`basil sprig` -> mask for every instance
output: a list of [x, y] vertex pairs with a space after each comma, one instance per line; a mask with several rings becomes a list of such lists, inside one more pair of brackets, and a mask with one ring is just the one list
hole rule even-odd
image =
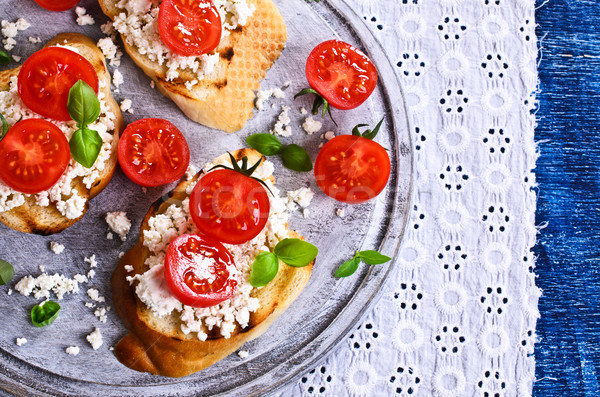
[[100, 113], [100, 103], [96, 94], [92, 88], [82, 80], [78, 80], [71, 88], [69, 92], [67, 107], [70, 116], [77, 124], [78, 130], [74, 132], [69, 142], [70, 149], [72, 157], [86, 168], [91, 168], [95, 162], [100, 152], [102, 145], [102, 140], [98, 132], [87, 128], [87, 125], [96, 121]]
[[14, 274], [14, 269], [12, 265], [6, 261], [0, 260], [0, 285], [4, 285], [6, 284], [13, 278]]
[[2, 124], [2, 126], [0, 130], [0, 141], [2, 140], [8, 131], [9, 129], [8, 124], [5, 118], [4, 118], [2, 114], [0, 114], [0, 121]]
[[53, 301], [47, 301], [41, 305], [37, 305], [32, 308], [31, 313], [31, 319], [33, 324], [37, 327], [44, 327], [54, 322], [58, 315], [60, 310], [60, 305]]
[[374, 250], [368, 250], [364, 251], [357, 251], [353, 258], [343, 263], [335, 272], [334, 277], [339, 278], [347, 277], [355, 273], [358, 268], [361, 261], [369, 265], [376, 265], [385, 263], [391, 260], [391, 258], [381, 254]]
[[7, 64], [11, 62], [11, 59], [9, 55], [5, 52], [4, 51], [0, 51], [0, 64]]
[[368, 124], [359, 124], [354, 127], [352, 131], [352, 135], [357, 136], [359, 136], [372, 140], [376, 137], [384, 120], [383, 117], [373, 130], [367, 129], [365, 131], [361, 133], [359, 129], [360, 128], [368, 126]]
[[302, 240], [295, 238], [286, 238], [278, 243], [275, 247], [273, 252], [261, 252], [255, 259], [251, 269], [250, 282], [253, 287], [261, 287], [265, 286], [274, 279], [278, 272], [279, 266], [279, 260], [292, 267], [304, 267], [308, 265], [315, 259], [318, 254], [318, 248], [311, 244]]
[[313, 169], [312, 161], [306, 150], [300, 146], [295, 144], [286, 145], [284, 146], [276, 136], [265, 133], [261, 133], [257, 134], [253, 134], [246, 139], [247, 144], [265, 156], [281, 155], [283, 164], [285, 167], [295, 171], [303, 172], [307, 172]]

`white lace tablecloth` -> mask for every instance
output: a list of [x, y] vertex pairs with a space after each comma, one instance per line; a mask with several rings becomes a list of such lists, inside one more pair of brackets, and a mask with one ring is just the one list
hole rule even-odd
[[531, 394], [535, 370], [533, 351], [539, 289], [535, 286], [533, 246], [536, 240], [535, 217], [536, 200], [534, 167], [537, 154], [534, 142], [537, 41], [535, 35], [534, 0], [347, 0], [379, 39], [396, 68], [404, 91], [411, 128], [416, 173], [412, 212], [395, 271], [379, 302], [350, 337], [341, 344], [322, 364], [278, 392], [280, 396], [312, 395], [491, 396], [527, 396]]

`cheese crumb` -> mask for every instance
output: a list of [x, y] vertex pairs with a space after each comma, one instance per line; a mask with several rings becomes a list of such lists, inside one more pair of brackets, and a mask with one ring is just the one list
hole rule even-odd
[[84, 258], [84, 262], [89, 264], [91, 269], [97, 267], [97, 263], [95, 254], [94, 254], [89, 257]]
[[115, 43], [112, 37], [106, 37], [99, 40], [97, 44], [98, 47], [109, 62], [110, 66], [116, 66], [116, 67], [120, 66], [120, 60], [123, 54]]
[[124, 268], [128, 273], [133, 271], [134, 269], [135, 268], [131, 265], [125, 265]]
[[249, 354], [249, 352], [245, 350], [241, 350], [238, 352], [238, 356], [243, 359], [247, 358]]
[[113, 234], [112, 232], [108, 232], [106, 236], [106, 239], [111, 240], [113, 239]]
[[41, 43], [41, 39], [38, 37], [33, 37], [31, 35], [28, 39], [29, 42], [34, 44], [39, 43]]
[[75, 12], [77, 16], [77, 17], [76, 21], [79, 26], [92, 25], [96, 22], [94, 20], [91, 16], [87, 15], [87, 10], [83, 7], [76, 7]]
[[256, 92], [255, 106], [259, 111], [263, 110], [266, 102], [272, 97], [276, 98], [281, 99], [285, 98], [285, 94], [280, 88], [276, 87], [275, 88], [264, 90], [260, 90]]
[[125, 255], [125, 252], [119, 252], [118, 257], [121, 258]]
[[132, 101], [129, 99], [125, 99], [121, 102], [120, 107], [120, 108], [122, 112], [126, 112], [126, 111], [132, 114], [133, 114], [133, 110], [131, 106], [132, 106]]
[[87, 276], [88, 279], [93, 279], [95, 276], [95, 272], [96, 274], [95, 270], [92, 269], [88, 271]]
[[105, 302], [105, 298], [104, 297], [99, 295], [99, 291], [98, 290], [94, 288], [91, 288], [87, 290], [87, 294], [93, 301], [98, 302]]
[[343, 208], [337, 208], [336, 211], [336, 215], [341, 218], [343, 218], [345, 215], [345, 209]]
[[101, 347], [103, 343], [103, 339], [99, 329], [95, 327], [95, 330], [86, 337], [87, 340], [90, 344], [94, 350], [96, 350], [100, 347]]
[[31, 25], [23, 18], [19, 18], [16, 22], [12, 23], [5, 20], [1, 21], [1, 32], [5, 39], [3, 40], [4, 48], [8, 51], [12, 50], [16, 44], [16, 40], [13, 38], [17, 36], [19, 31], [27, 30]]
[[131, 221], [127, 217], [127, 212], [117, 211], [119, 212], [112, 212], [106, 213], [105, 219], [108, 225], [112, 231], [119, 235], [122, 241], [126, 241], [126, 236], [130, 230], [131, 226]]
[[7, 291], [7, 293], [9, 296], [12, 295], [13, 291], [14, 290], [10, 289]]
[[107, 319], [107, 314], [106, 316], [107, 311], [106, 308], [102, 307], [99, 308], [94, 311], [94, 315], [98, 318], [101, 323], [106, 323]]
[[88, 282], [88, 278], [85, 276], [81, 274], [76, 274], [73, 278], [79, 283], [86, 283]]
[[57, 242], [52, 241], [51, 243], [50, 241], [50, 250], [56, 254], [60, 254], [65, 250], [65, 246], [64, 245]]
[[38, 268], [40, 271], [40, 272], [44, 273], [45, 271], [45, 266], [41, 265], [39, 265]]
[[29, 341], [25, 338], [17, 338], [16, 340], [16, 344], [17, 346], [21, 346], [27, 343]]
[[52, 275], [42, 274], [36, 278], [29, 276], [22, 278], [15, 286], [15, 290], [19, 292], [21, 295], [28, 296], [32, 294], [37, 299], [44, 298], [49, 299], [51, 290], [55, 294], [58, 300], [62, 300], [64, 295], [69, 293], [73, 294], [79, 292], [79, 286], [77, 281], [68, 278], [62, 275], [56, 274]]
[[12, 56], [13, 60], [16, 62], [20, 62], [21, 60], [21, 56], [13, 55]]
[[304, 218], [308, 218], [310, 214], [310, 210], [306, 208], [304, 209], [303, 210], [303, 216]]
[[322, 127], [322, 122], [315, 120], [314, 120], [312, 116], [308, 116], [302, 125], [303, 129], [305, 130], [308, 135], [312, 135], [312, 134], [320, 131]]
[[70, 346], [65, 349], [65, 351], [66, 353], [73, 356], [77, 356], [79, 354], [80, 350], [80, 348], [76, 346]]
[[311, 189], [306, 187], [303, 187], [299, 189], [294, 191], [287, 191], [287, 205], [288, 209], [292, 211], [296, 209], [296, 204], [303, 208], [307, 208], [310, 204], [314, 196], [314, 194]]
[[324, 134], [324, 138], [327, 140], [330, 140], [334, 138], [335, 137], [335, 133], [332, 131], [328, 131]]
[[301, 107], [300, 109], [300, 113], [303, 115], [307, 115], [308, 113], [309, 112], [305, 109], [307, 108]]
[[154, 90], [155, 86], [155, 82], [156, 81], [152, 80], [150, 82], [151, 89], [152, 87]]
[[289, 125], [290, 121], [289, 114], [290, 107], [284, 105], [280, 114], [276, 123], [270, 133], [274, 135], [280, 135], [278, 136], [288, 137], [292, 135], [291, 127]]
[[117, 92], [119, 88], [119, 87], [124, 81], [123, 76], [119, 70], [117, 69], [115, 69], [113, 73], [113, 80], [112, 82], [116, 89]]

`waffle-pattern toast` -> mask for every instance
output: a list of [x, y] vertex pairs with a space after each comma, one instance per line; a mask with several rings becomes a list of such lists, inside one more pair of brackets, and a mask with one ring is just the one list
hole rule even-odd
[[[186, 88], [185, 83], [194, 79], [194, 75], [179, 70], [180, 77], [167, 82], [167, 67], [156, 62], [141, 54], [136, 47], [128, 44], [123, 36], [124, 48], [134, 61], [156, 84], [161, 93], [174, 101], [189, 118], [209, 127], [231, 132], [239, 131], [252, 116], [255, 95], [254, 91], [260, 87], [260, 83], [283, 49], [288, 36], [283, 18], [272, 0], [246, 0], [257, 9], [244, 27], [239, 27], [228, 35], [224, 36], [216, 50], [219, 54], [220, 58], [216, 68], [216, 76], [212, 74], [206, 77], [190, 89]], [[99, 0], [103, 12], [112, 20], [123, 11], [117, 7], [118, 0]]]
[[[153, 204], [142, 223], [139, 242], [124, 256], [115, 270], [111, 279], [113, 299], [116, 310], [130, 332], [115, 347], [115, 355], [123, 364], [137, 371], [172, 377], [182, 377], [201, 370], [217, 362], [238, 349], [246, 342], [262, 335], [278, 316], [285, 311], [299, 295], [310, 278], [313, 264], [300, 268], [291, 267], [281, 263], [276, 278], [265, 287], [253, 290], [252, 295], [260, 300], [259, 310], [250, 314], [250, 320], [247, 327], [243, 329], [238, 325], [230, 338], [223, 338], [218, 327], [206, 332], [209, 338], [205, 341], [201, 341], [192, 333], [187, 335], [182, 332], [177, 315], [159, 318], [138, 298], [135, 292], [136, 284], [130, 285], [125, 277], [143, 273], [149, 269], [144, 263], [150, 252], [143, 244], [143, 230], [147, 229], [150, 218], [157, 214], [165, 212], [170, 205], [181, 202], [187, 197], [186, 190], [189, 185], [199, 179], [200, 173], [191, 180], [182, 182], [170, 193]], [[253, 149], [242, 149], [231, 153], [238, 160], [247, 155], [250, 164], [256, 163], [261, 155]], [[301, 238], [296, 232], [290, 231], [289, 238]], [[216, 164], [229, 157], [225, 155], [216, 159]], [[132, 273], [125, 270], [127, 265], [134, 266]]]
[[[117, 164], [117, 147], [119, 135], [124, 128], [124, 124], [121, 112], [117, 103], [113, 98], [110, 90], [111, 78], [106, 66], [104, 56], [93, 41], [84, 35], [76, 33], [62, 33], [50, 40], [45, 46], [62, 45], [67, 45], [74, 48], [93, 65], [100, 81], [104, 82], [98, 90], [104, 93], [104, 99], [110, 109], [115, 116], [115, 128], [112, 132], [113, 136], [111, 156], [90, 189], [86, 188], [81, 177], [75, 178], [72, 184], [73, 190], [86, 200], [84, 212], [79, 218], [69, 219], [61, 214], [53, 203], [48, 206], [37, 205], [34, 194], [26, 198], [24, 204], [5, 212], [0, 212], [0, 221], [10, 227], [19, 231], [45, 235], [53, 234], [61, 231], [72, 225], [80, 219], [87, 210], [89, 200], [97, 195], [104, 189], [111, 179]], [[0, 71], [0, 91], [8, 91], [11, 77], [19, 75], [20, 66], [15, 69]]]

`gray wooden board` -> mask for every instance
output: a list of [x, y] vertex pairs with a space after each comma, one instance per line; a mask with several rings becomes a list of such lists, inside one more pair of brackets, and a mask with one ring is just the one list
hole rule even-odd
[[[107, 324], [101, 324], [83, 303], [91, 301], [85, 294], [87, 288], [97, 288], [112, 307], [109, 278], [118, 260], [118, 255], [132, 247], [139, 236], [139, 224], [152, 202], [171, 189], [174, 185], [151, 189], [145, 194], [118, 170], [108, 188], [90, 203], [90, 209], [83, 219], [63, 233], [47, 237], [23, 234], [0, 226], [0, 257], [15, 265], [16, 275], [9, 285], [0, 288], [0, 309], [5, 318], [0, 327], [0, 388], [9, 393], [33, 395], [80, 395], [84, 394], [119, 395], [209, 394], [260, 395], [281, 385], [325, 356], [351, 329], [373, 302], [393, 263], [370, 268], [363, 266], [355, 276], [339, 281], [332, 277], [333, 271], [357, 249], [378, 249], [390, 256], [395, 256], [403, 233], [411, 191], [412, 161], [407, 121], [401, 91], [393, 70], [381, 47], [346, 3], [340, 0], [310, 4], [300, 0], [275, 0], [288, 25], [289, 41], [280, 58], [261, 84], [262, 88], [281, 87], [285, 81], [292, 81], [284, 100], [275, 100], [276, 108], [270, 107], [254, 116], [241, 132], [228, 134], [201, 126], [185, 118], [176, 106], [150, 87], [150, 81], [125, 55], [119, 68], [126, 79], [115, 97], [119, 100], [130, 98], [135, 114], [123, 114], [127, 123], [143, 117], [164, 117], [179, 127], [189, 141], [193, 163], [199, 166], [224, 152], [245, 146], [243, 141], [250, 133], [265, 132], [274, 124], [282, 105], [292, 106], [290, 113], [294, 136], [283, 141], [303, 144], [314, 159], [318, 151], [319, 135], [307, 136], [301, 128], [300, 105], [310, 109], [310, 98], [292, 100], [293, 95], [307, 85], [304, 74], [305, 58], [315, 45], [329, 38], [340, 38], [356, 45], [370, 55], [378, 67], [380, 82], [374, 95], [361, 107], [349, 112], [333, 111], [339, 127], [325, 119], [322, 132], [348, 133], [358, 123], [375, 124], [381, 117], [385, 118], [384, 127], [377, 140], [389, 149], [393, 168], [388, 188], [376, 200], [362, 205], [348, 206], [335, 202], [319, 192], [311, 173], [301, 174], [284, 169], [276, 158], [275, 175], [283, 192], [308, 185], [317, 193], [310, 208], [311, 214], [306, 220], [297, 211], [291, 218], [291, 226], [320, 248], [320, 253], [311, 280], [299, 299], [273, 325], [266, 334], [243, 347], [251, 353], [246, 360], [232, 355], [204, 371], [181, 379], [173, 379], [137, 373], [122, 366], [109, 349], [127, 332], [114, 310], [109, 312]], [[5, 292], [24, 276], [41, 274], [37, 267], [42, 264], [50, 274], [57, 272], [70, 277], [89, 270], [83, 259], [95, 253], [99, 264], [96, 277], [76, 295], [68, 295], [61, 302], [62, 312], [53, 325], [40, 329], [31, 326], [28, 313], [37, 300], [15, 293], [10, 297]], [[45, 12], [32, 1], [12, 2], [0, 0], [0, 19], [12, 21], [24, 16], [33, 26], [17, 36], [18, 45], [11, 53], [25, 58], [43, 45], [28, 43], [27, 36], [40, 37], [43, 43], [62, 31], [81, 31], [96, 40], [103, 36], [98, 26], [106, 21], [96, 1], [86, 0], [81, 3], [96, 20], [96, 25], [81, 27], [76, 24], [74, 10], [58, 13]], [[108, 228], [102, 217], [109, 211], [126, 211], [134, 224], [125, 243], [105, 238]], [[105, 344], [97, 351], [92, 350], [84, 337], [99, 326]], [[68, 247], [63, 254], [55, 255], [48, 248], [52, 240]], [[65, 354], [65, 348], [71, 345], [81, 346], [81, 353], [75, 357]], [[18, 348], [15, 343], [16, 337], [26, 337], [29, 343]], [[335, 217], [335, 208], [346, 207], [346, 217]]]

